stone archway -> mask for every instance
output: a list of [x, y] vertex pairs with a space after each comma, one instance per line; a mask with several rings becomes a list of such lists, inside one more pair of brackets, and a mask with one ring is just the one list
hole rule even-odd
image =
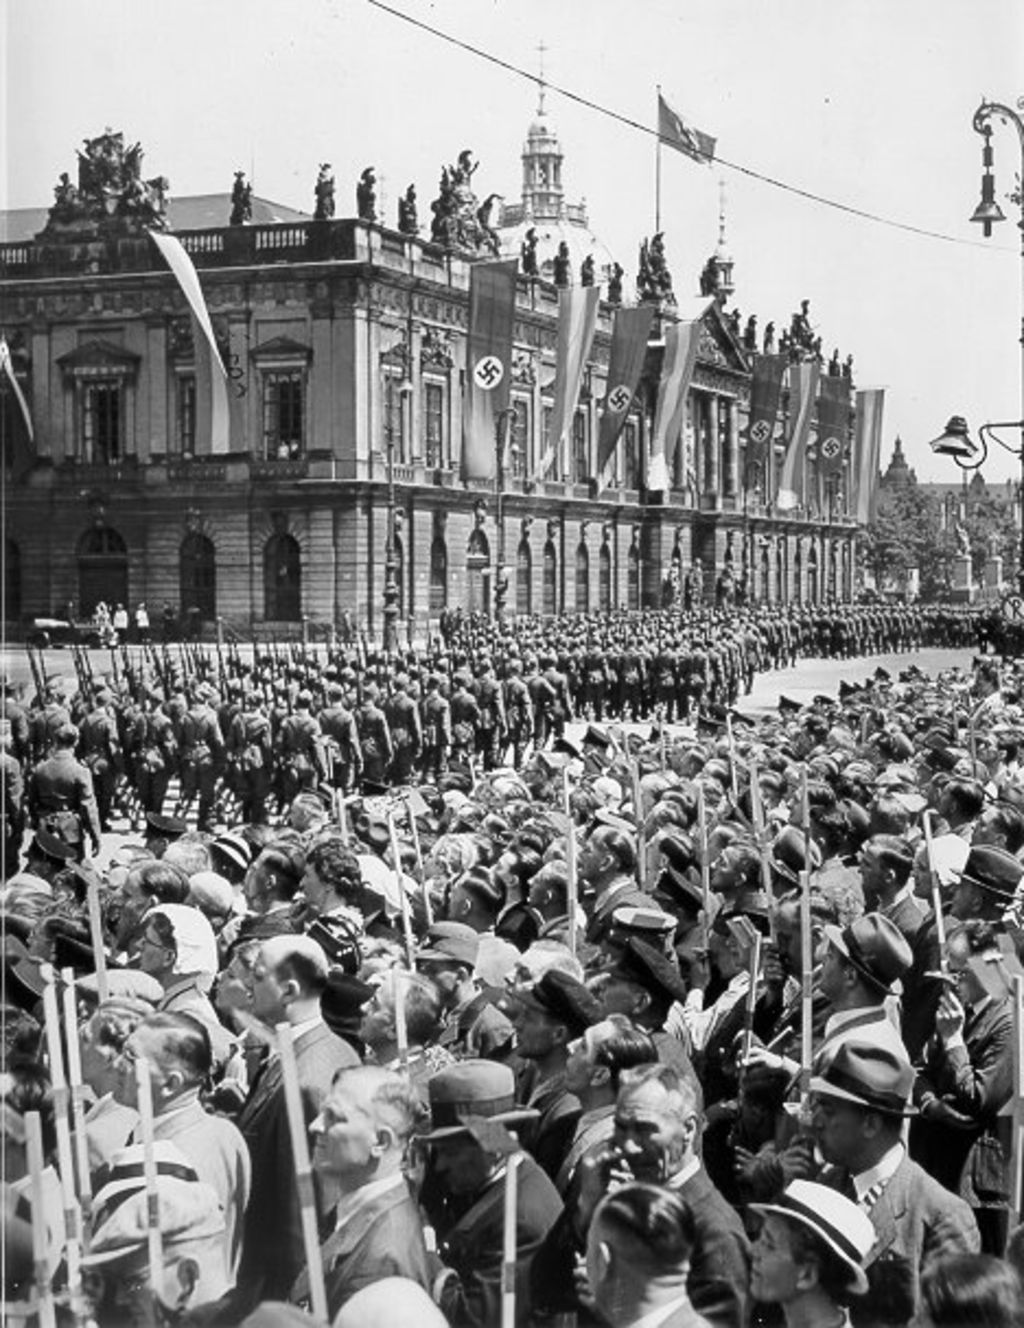
[[127, 547], [119, 532], [107, 526], [98, 526], [85, 532], [79, 542], [77, 551], [79, 611], [84, 618], [91, 618], [99, 602], [106, 602], [112, 613], [118, 604], [129, 606], [129, 576]]
[[471, 534], [468, 542], [466, 563], [467, 583], [467, 610], [471, 613], [490, 613], [490, 584], [491, 574], [489, 544], [486, 536], [482, 530], [476, 529]]
[[209, 621], [216, 619], [216, 551], [212, 540], [203, 534], [196, 532], [187, 535], [180, 546], [179, 557], [179, 580], [180, 604], [183, 614], [196, 607], [202, 620]]
[[267, 621], [296, 622], [302, 619], [302, 575], [300, 546], [294, 536], [286, 533], [278, 533], [270, 538], [264, 546], [264, 616]]

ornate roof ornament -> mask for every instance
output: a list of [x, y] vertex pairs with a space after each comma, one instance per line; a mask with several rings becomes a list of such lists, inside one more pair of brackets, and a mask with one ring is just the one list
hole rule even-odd
[[163, 176], [142, 179], [143, 151], [139, 143], [126, 147], [123, 133], [108, 128], [104, 134], [84, 141], [84, 149], [78, 152], [78, 184], [73, 184], [67, 172], [62, 173], [54, 191], [55, 199], [42, 235], [48, 237], [63, 235], [90, 236], [141, 234], [150, 229], [165, 229], [169, 181]]

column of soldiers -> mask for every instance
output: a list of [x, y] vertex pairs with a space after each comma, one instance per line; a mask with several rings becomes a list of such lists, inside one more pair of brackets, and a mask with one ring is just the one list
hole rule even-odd
[[443, 636], [389, 658], [361, 641], [341, 649], [257, 647], [251, 660], [235, 649], [214, 654], [194, 645], [178, 658], [154, 651], [112, 653], [113, 673], [95, 683], [84, 652], [76, 653], [79, 690], [70, 704], [36, 666], [36, 697], [28, 711], [7, 688], [8, 752], [31, 796], [24, 810], [21, 796], [8, 802], [7, 842], [20, 844], [25, 817], [36, 827], [71, 809], [91, 836], [108, 828], [113, 814], [194, 816], [201, 831], [222, 820], [261, 824], [271, 807], [280, 812], [301, 791], [436, 782], [450, 769], [488, 771], [549, 745], [575, 719], [681, 722], [738, 702], [762, 670], [790, 667], [802, 657], [845, 658], [938, 645], [984, 644], [995, 636], [990, 612], [955, 607], [879, 605], [624, 612], [499, 622], [481, 617], [447, 616]]

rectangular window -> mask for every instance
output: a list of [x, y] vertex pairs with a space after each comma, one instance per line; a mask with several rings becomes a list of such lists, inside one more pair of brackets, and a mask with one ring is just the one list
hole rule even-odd
[[[553, 414], [553, 405], [545, 404], [542, 409], [542, 433], [540, 453], [535, 464], [539, 466], [541, 457], [546, 456], [551, 445], [551, 429]], [[543, 480], [557, 472], [557, 458], [556, 465], [548, 470], [546, 475], [536, 474], [536, 480]]]
[[196, 435], [196, 380], [194, 374], [184, 374], [177, 378], [177, 451], [187, 456], [194, 455]]
[[394, 446], [394, 459], [401, 464], [406, 461], [406, 443], [404, 423], [403, 396], [398, 377], [387, 373], [384, 378], [384, 443], [386, 448]]
[[444, 388], [440, 383], [425, 382], [424, 389], [425, 447], [425, 461], [428, 468], [439, 468], [445, 465]]
[[82, 389], [82, 448], [84, 461], [99, 464], [114, 464], [122, 459], [123, 451], [122, 394], [120, 380], [97, 379], [85, 382]]
[[302, 370], [267, 371], [263, 378], [263, 413], [264, 455], [267, 460], [286, 460], [299, 457], [303, 451], [304, 437], [304, 398], [305, 376]]
[[570, 474], [573, 484], [581, 484], [586, 483], [589, 477], [589, 460], [587, 442], [587, 423], [585, 411], [577, 410], [573, 420], [572, 437], [572, 464]]
[[623, 481], [625, 489], [634, 490], [639, 488], [639, 436], [637, 424], [634, 420], [628, 420], [624, 427], [622, 437]]
[[513, 414], [509, 423], [507, 462], [508, 474], [519, 477], [524, 474], [529, 453], [530, 427], [530, 409], [528, 400], [521, 397], [513, 397], [511, 404]]

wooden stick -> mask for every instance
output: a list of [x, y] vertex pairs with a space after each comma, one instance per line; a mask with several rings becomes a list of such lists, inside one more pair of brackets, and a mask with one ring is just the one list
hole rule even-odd
[[399, 1062], [403, 1071], [408, 1069], [409, 1052], [406, 1010], [406, 1000], [407, 988], [405, 979], [407, 971], [395, 966], [392, 970], [393, 994], [395, 1017], [395, 1031]]
[[143, 1170], [147, 1200], [147, 1241], [150, 1285], [154, 1296], [159, 1296], [162, 1290], [163, 1264], [158, 1182], [154, 1143], [154, 1124], [152, 1100], [150, 1067], [145, 1058], [140, 1056], [134, 1061], [137, 1084], [137, 1103], [143, 1147]]
[[731, 716], [727, 712], [726, 719], [726, 728], [727, 746], [729, 755], [730, 775], [730, 784], [733, 803], [737, 806], [739, 799], [737, 762], [734, 735]]
[[31, 1184], [32, 1206], [32, 1240], [37, 1314], [40, 1328], [56, 1328], [56, 1314], [50, 1270], [48, 1228], [44, 1188], [44, 1161], [41, 1119], [39, 1111], [27, 1111], [24, 1116], [26, 1132], [27, 1160]]
[[70, 1100], [64, 1068], [57, 989], [57, 974], [50, 964], [42, 964], [39, 970], [44, 981], [43, 1002], [46, 1038], [58, 1155], [58, 1171], [61, 1187], [65, 1233], [68, 1289], [73, 1317], [76, 1323], [84, 1322], [84, 1307], [81, 1268], [80, 1214], [76, 1196], [74, 1166], [68, 1115]]
[[924, 809], [922, 820], [926, 851], [926, 855], [939, 955], [940, 972], [948, 973], [948, 959], [946, 941], [945, 921], [942, 909], [941, 884], [934, 863], [933, 832], [931, 819], [933, 814], [932, 808]]
[[422, 890], [422, 896], [426, 926], [429, 928], [433, 922], [433, 912], [429, 884], [426, 875], [416, 817], [409, 799], [406, 799], [406, 807], [413, 846], [416, 859], [418, 875]]
[[304, 1116], [291, 1026], [285, 1022], [277, 1025], [275, 1030], [280, 1056], [284, 1091], [301, 1215], [302, 1232], [313, 1315], [324, 1323], [329, 1321], [324, 1281], [313, 1176], [310, 1162], [307, 1123]]
[[389, 807], [387, 813], [387, 818], [392, 854], [400, 903], [407, 962], [410, 971], [415, 969], [415, 943], [413, 933], [410, 907], [408, 897], [404, 887], [400, 848], [394, 819], [393, 810]]
[[569, 922], [567, 943], [572, 957], [576, 958], [577, 944], [578, 878], [575, 830], [571, 806], [571, 787], [568, 766], [563, 768], [563, 809], [566, 820], [567, 907]]
[[502, 1281], [501, 1328], [515, 1328], [516, 1316], [517, 1223], [518, 1207], [518, 1170], [524, 1155], [518, 1151], [507, 1158], [504, 1191]]
[[811, 866], [810, 813], [807, 766], [805, 761], [801, 776], [801, 820], [804, 838], [805, 867], [801, 875], [800, 915], [801, 973], [801, 1065], [799, 1081], [802, 1108], [806, 1109], [808, 1104], [813, 1056], [813, 967], [811, 909]]
[[771, 867], [768, 850], [768, 837], [766, 829], [763, 804], [759, 781], [759, 769], [756, 759], [750, 762], [748, 770], [750, 783], [751, 819], [759, 850], [761, 885], [766, 897], [766, 904], [768, 911], [769, 938], [773, 945], [777, 940], [776, 924], [771, 877]]
[[87, 886], [87, 904], [91, 939], [96, 967], [98, 998], [100, 1005], [109, 1000], [109, 988], [99, 900], [99, 886], [95, 881]]
[[751, 1053], [754, 1031], [754, 1021], [757, 999], [757, 987], [761, 966], [763, 938], [760, 932], [755, 932], [750, 957], [750, 983], [746, 998], [742, 1047], [741, 1066], [745, 1066]]
[[1018, 974], [1013, 978], [1013, 1080], [1011, 1154], [1011, 1210], [1018, 1222], [1024, 1211], [1024, 1132], [1024, 977]]
[[703, 787], [698, 784], [697, 793], [697, 808], [698, 848], [700, 857], [701, 889], [706, 924], [710, 926], [711, 891], [710, 886], [710, 865], [708, 861], [708, 849], [705, 796]]
[[78, 1018], [74, 971], [65, 967], [62, 971], [65, 1038], [67, 1046], [67, 1075], [70, 1091], [77, 1174], [77, 1187], [82, 1218], [82, 1250], [87, 1252], [87, 1245], [92, 1195], [88, 1151], [88, 1139], [85, 1124], [84, 1084], [82, 1078]]

